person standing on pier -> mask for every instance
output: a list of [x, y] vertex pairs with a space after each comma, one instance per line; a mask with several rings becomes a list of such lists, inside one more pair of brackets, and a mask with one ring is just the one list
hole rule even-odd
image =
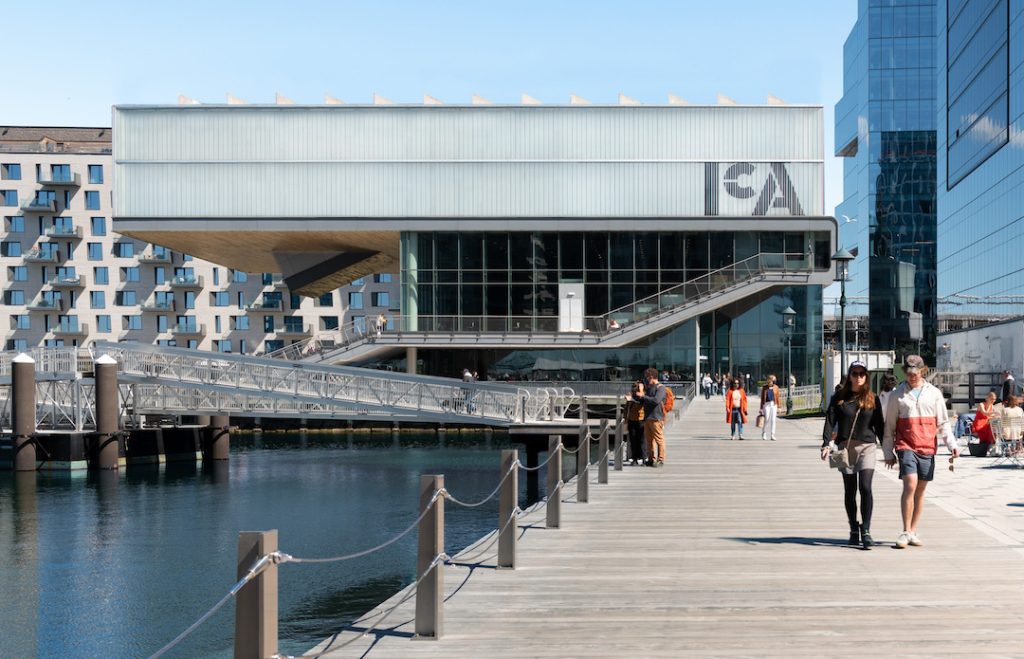
[[643, 445], [643, 427], [644, 413], [642, 404], [633, 398], [642, 390], [642, 383], [638, 381], [633, 384], [630, 396], [626, 397], [626, 415], [631, 465], [637, 465], [641, 462], [647, 463]]
[[743, 441], [743, 426], [746, 422], [747, 412], [747, 397], [740, 378], [736, 378], [731, 381], [731, 388], [726, 392], [725, 397], [727, 416], [726, 421], [730, 423], [731, 439], [734, 440], [738, 439]]
[[645, 465], [653, 467], [663, 467], [665, 458], [664, 425], [665, 413], [664, 406], [667, 395], [665, 388], [658, 379], [659, 374], [656, 368], [648, 368], [644, 373], [643, 379], [639, 384], [637, 390], [633, 395], [633, 399], [643, 405], [644, 421], [644, 435], [647, 451], [647, 459]]
[[906, 380], [891, 395], [885, 415], [883, 447], [887, 467], [891, 469], [899, 462], [899, 473], [903, 483], [901, 506], [903, 529], [896, 542], [896, 548], [923, 545], [917, 532], [923, 508], [923, 500], [927, 484], [934, 476], [938, 438], [942, 437], [951, 454], [950, 465], [959, 455], [959, 449], [949, 423], [944, 396], [939, 389], [924, 380], [927, 370], [924, 361], [919, 355], [908, 355], [904, 361]]
[[778, 407], [778, 402], [780, 399], [780, 390], [776, 383], [776, 375], [769, 375], [765, 384], [762, 388], [760, 395], [760, 406], [763, 417], [763, 425], [761, 435], [762, 440], [776, 441], [776, 426]]
[[[878, 440], [884, 435], [884, 420], [880, 403], [868, 384], [868, 372], [865, 362], [857, 360], [850, 364], [845, 386], [831, 398], [826, 414], [824, 439], [821, 449], [821, 460], [827, 460], [830, 450], [829, 442], [834, 442], [839, 450], [848, 452], [851, 467], [839, 470], [842, 475], [844, 487], [844, 501], [850, 529], [849, 545], [860, 545], [865, 549], [871, 549], [874, 544], [870, 531], [873, 508], [872, 482], [876, 464]], [[861, 521], [858, 522], [857, 496], [859, 491]]]

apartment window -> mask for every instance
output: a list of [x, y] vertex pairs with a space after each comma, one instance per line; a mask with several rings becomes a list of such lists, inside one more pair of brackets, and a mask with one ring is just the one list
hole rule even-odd
[[192, 261], [193, 257], [192, 256], [187, 254], [183, 254], [181, 259], [185, 262]]
[[230, 270], [232, 283], [245, 283], [248, 281], [248, 277], [246, 273], [241, 271], [235, 270]]
[[221, 316], [218, 315], [214, 317], [214, 325], [215, 333], [222, 333], [222, 327]]
[[78, 276], [76, 267], [72, 266], [58, 266], [56, 269], [56, 279], [64, 281], [76, 280]]
[[8, 268], [9, 278], [12, 281], [28, 281], [28, 270], [26, 266], [14, 266]]
[[20, 241], [4, 241], [0, 243], [0, 256], [11, 257], [17, 257], [22, 255], [21, 245]]
[[333, 306], [333, 292], [329, 292], [324, 294], [319, 297], [317, 302], [317, 306], [324, 307], [328, 307]]
[[13, 306], [25, 304], [24, 299], [24, 290], [9, 290], [4, 292], [4, 304]]
[[154, 294], [154, 301], [156, 304], [164, 307], [173, 308], [174, 302], [174, 293], [170, 291], [156, 291]]
[[111, 315], [96, 315], [97, 333], [111, 333]]
[[234, 330], [250, 330], [249, 318], [248, 316], [231, 316], [231, 328]]
[[68, 182], [72, 180], [72, 174], [70, 164], [52, 164], [50, 167], [50, 176], [51, 180], [59, 182]]
[[85, 191], [85, 206], [86, 210], [100, 210], [100, 191]]
[[102, 184], [104, 181], [103, 165], [99, 164], [90, 164], [88, 167], [88, 182], [91, 184]]
[[105, 266], [93, 267], [93, 273], [94, 283], [98, 285], [103, 284], [109, 284], [109, 274], [108, 267]]
[[195, 309], [196, 299], [196, 293], [193, 291], [186, 291], [184, 297], [185, 310]]
[[102, 243], [91, 243], [91, 242], [87, 244], [87, 258], [91, 261], [102, 261], [103, 259]]
[[246, 340], [244, 339], [239, 339], [239, 347], [238, 349], [240, 354], [246, 354], [247, 352], [247, 347]]
[[226, 339], [216, 340], [213, 342], [214, 344], [215, 351], [219, 353], [231, 353], [231, 341]]
[[120, 267], [121, 282], [141, 282], [140, 269], [138, 266], [133, 266], [129, 267]]
[[237, 305], [239, 309], [245, 309], [245, 296], [244, 292], [239, 291], [237, 294]]
[[273, 277], [272, 273], [262, 273], [262, 285], [269, 286], [273, 284]]
[[290, 308], [293, 310], [299, 310], [301, 307], [301, 296], [297, 294], [292, 293], [290, 296]]
[[7, 350], [12, 351], [23, 351], [27, 350], [27, 339], [9, 339], [6, 344]]
[[131, 316], [122, 316], [122, 328], [128, 330], [139, 330], [143, 329], [143, 317], [140, 315], [135, 315]]
[[275, 328], [274, 323], [274, 317], [270, 315], [263, 315], [263, 331], [266, 333], [273, 333]]
[[105, 291], [90, 291], [90, 308], [95, 309], [105, 309]]
[[320, 316], [320, 330], [337, 330], [339, 326], [339, 320], [338, 316]]
[[155, 257], [162, 258], [170, 260], [173, 258], [173, 254], [171, 250], [163, 246], [153, 245], [152, 248], [152, 255]]
[[366, 332], [366, 320], [365, 316], [352, 316], [352, 322], [354, 330], [358, 333], [365, 334]]
[[79, 331], [79, 320], [77, 316], [67, 315], [58, 315], [58, 327], [61, 331], [70, 332], [75, 332]]
[[106, 217], [91, 217], [91, 235], [96, 236], [107, 236], [106, 223]]
[[11, 163], [9, 164], [0, 164], [0, 179], [7, 180], [21, 180], [22, 176], [21, 171], [21, 165], [16, 163]]
[[219, 280], [220, 280], [219, 276], [219, 272], [220, 268], [215, 266], [212, 271], [212, 278], [214, 286], [220, 286]]
[[365, 281], [363, 278], [358, 278], [360, 279], [353, 280], [350, 285], [355, 287], [359, 287], [364, 285]]
[[116, 300], [115, 304], [119, 306], [135, 306], [137, 303], [137, 295], [135, 291], [126, 290], [128, 291], [116, 291]]
[[173, 271], [175, 281], [186, 283], [184, 282], [191, 283], [197, 281], [196, 278], [194, 268], [190, 267], [176, 267]]
[[157, 346], [168, 347], [176, 347], [177, 343], [175, 339], [161, 339], [157, 341]]
[[359, 292], [350, 292], [349, 295], [349, 309], [363, 309], [363, 294]]
[[8, 232], [20, 233], [24, 232], [24, 216], [5, 216], [5, 227]]
[[131, 258], [135, 256], [135, 245], [131, 242], [119, 242], [114, 244], [114, 255], [121, 258]]
[[18, 330], [27, 330], [31, 329], [31, 316], [26, 314], [11, 315], [12, 322], [11, 324], [13, 329]]
[[56, 201], [56, 191], [47, 190], [36, 191], [35, 198], [36, 204], [43, 205], [48, 205]]
[[58, 348], [65, 347], [65, 343], [63, 339], [46, 339], [44, 342], [44, 347], [51, 348]]
[[59, 243], [55, 242], [43, 242], [38, 245], [38, 249], [43, 256], [47, 258], [54, 258], [59, 259]]
[[2, 198], [2, 206], [18, 206], [18, 201], [17, 194], [15, 190], [0, 190], [0, 198]]
[[225, 291], [211, 293], [211, 306], [218, 307], [226, 307], [230, 305], [230, 297], [229, 292]]
[[74, 230], [74, 224], [71, 217], [54, 217], [52, 225], [55, 233], [59, 235], [70, 235]]
[[270, 353], [280, 349], [284, 347], [284, 340], [267, 340], [264, 342], [265, 348], [265, 352]]
[[157, 315], [157, 329], [158, 333], [164, 333], [168, 331], [168, 316], [164, 315]]
[[376, 292], [372, 294], [372, 305], [376, 307], [389, 307], [390, 303], [390, 296], [388, 292]]
[[163, 285], [166, 281], [166, 271], [165, 267], [161, 266], [154, 267], [154, 283], [158, 285]]
[[383, 273], [381, 274], [376, 274], [372, 277], [375, 283], [392, 283], [392, 275], [387, 273]]

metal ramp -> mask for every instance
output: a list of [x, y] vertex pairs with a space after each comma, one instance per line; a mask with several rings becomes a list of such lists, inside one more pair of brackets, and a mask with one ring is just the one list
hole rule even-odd
[[[310, 338], [284, 347], [266, 356], [310, 363], [349, 363], [386, 355], [406, 347], [509, 348], [623, 347], [650, 335], [667, 330], [690, 319], [777, 286], [807, 284], [815, 272], [806, 254], [761, 253], [603, 315], [586, 318], [583, 331], [557, 332], [557, 318], [478, 317], [474, 316], [439, 319], [396, 318], [391, 322], [397, 327], [379, 332], [362, 324], [346, 326], [330, 334]], [[422, 328], [430, 320], [436, 326]]]
[[311, 365], [254, 357], [126, 343], [96, 342], [95, 354], [108, 354], [119, 362], [119, 382], [133, 385], [132, 406], [134, 413], [230, 414], [236, 416], [282, 416], [300, 418], [374, 418], [504, 426], [555, 422], [563, 418], [573, 394], [572, 390], [537, 387], [521, 387], [485, 382], [464, 383], [458, 380], [339, 366]]

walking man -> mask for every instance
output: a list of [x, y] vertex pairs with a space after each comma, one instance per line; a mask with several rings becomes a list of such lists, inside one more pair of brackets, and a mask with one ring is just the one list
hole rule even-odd
[[665, 458], [664, 425], [665, 414], [664, 405], [667, 396], [664, 385], [659, 382], [657, 369], [649, 368], [644, 371], [644, 376], [636, 391], [633, 395], [633, 399], [643, 405], [644, 417], [644, 437], [647, 449], [647, 466], [656, 467], [663, 467]]
[[896, 548], [922, 545], [918, 530], [927, 483], [934, 479], [935, 459], [940, 435], [952, 455], [950, 463], [960, 454], [950, 426], [944, 398], [940, 390], [923, 379], [927, 369], [922, 358], [917, 355], [908, 355], [903, 362], [907, 380], [896, 388], [889, 397], [884, 415], [885, 421], [883, 448], [886, 466], [891, 469], [898, 463], [903, 486], [901, 505], [903, 528], [896, 542]]

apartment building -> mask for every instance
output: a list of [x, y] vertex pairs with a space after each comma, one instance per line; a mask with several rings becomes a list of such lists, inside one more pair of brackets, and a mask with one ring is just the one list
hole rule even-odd
[[112, 230], [112, 179], [111, 128], [0, 127], [0, 213], [4, 217], [0, 238], [0, 281], [3, 290], [0, 335], [6, 350], [22, 350], [36, 346], [85, 345], [94, 340], [129, 341], [223, 352], [263, 354], [310, 336], [327, 337], [345, 326], [366, 330], [382, 314], [393, 324], [398, 308], [397, 277], [381, 273], [311, 299], [291, 293], [279, 275], [229, 269], [170, 249], [121, 236]]

